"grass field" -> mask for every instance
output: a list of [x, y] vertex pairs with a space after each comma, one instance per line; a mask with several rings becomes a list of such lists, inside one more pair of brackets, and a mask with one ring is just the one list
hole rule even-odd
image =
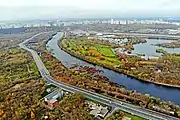
[[98, 45], [96, 46], [98, 51], [103, 55], [107, 57], [116, 57], [116, 56], [113, 52], [110, 47], [107, 47], [102, 45]]
[[[125, 112], [121, 110], [116, 110], [110, 117], [109, 116], [107, 120], [117, 120], [122, 119], [122, 117], [127, 117], [132, 119], [130, 120], [147, 120], [143, 118], [135, 115], [133, 115], [129, 113]], [[121, 116], [120, 112], [121, 113], [122, 111], [124, 114], [125, 115]]]
[[100, 57], [105, 59], [103, 60], [101, 60], [97, 57], [92, 56], [88, 56], [89, 58], [101, 63], [106, 64], [116, 65], [121, 64], [121, 63], [117, 57], [113, 52], [110, 46], [105, 45], [101, 44], [92, 43], [92, 42], [88, 40], [84, 40], [78, 39], [80, 40], [69, 39], [71, 40], [65, 41], [62, 42], [63, 46], [67, 46], [68, 49], [80, 54], [84, 55], [88, 55], [89, 54], [89, 50], [93, 50], [94, 52], [98, 54], [99, 52], [102, 56]]
[[138, 116], [132, 115], [128, 113], [125, 113], [125, 117], [126, 116], [132, 119], [133, 120], [145, 120], [145, 119]]

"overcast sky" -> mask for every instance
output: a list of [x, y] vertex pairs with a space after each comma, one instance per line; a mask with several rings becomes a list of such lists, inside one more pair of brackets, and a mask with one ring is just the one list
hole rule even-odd
[[0, 0], [0, 20], [16, 20], [31, 19], [58, 18], [73, 18], [94, 17], [129, 17], [133, 16], [137, 17], [150, 16], [180, 16], [180, 0]]

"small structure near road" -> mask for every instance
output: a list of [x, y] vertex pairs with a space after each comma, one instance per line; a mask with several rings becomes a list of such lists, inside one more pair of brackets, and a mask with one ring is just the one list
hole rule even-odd
[[109, 112], [108, 107], [103, 107], [102, 105], [94, 103], [94, 102], [87, 101], [88, 105], [89, 105], [90, 113], [91, 114], [95, 116], [95, 117], [99, 117], [104, 119], [105, 117], [108, 113]]
[[60, 89], [58, 89], [56, 90], [44, 97], [45, 104], [46, 103], [49, 107], [50, 109], [54, 109], [53, 108], [59, 100], [63, 98], [64, 94], [64, 92]]

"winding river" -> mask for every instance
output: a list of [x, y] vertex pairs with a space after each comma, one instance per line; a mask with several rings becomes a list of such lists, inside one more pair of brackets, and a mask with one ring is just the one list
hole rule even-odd
[[104, 71], [103, 75], [109, 78], [111, 81], [120, 85], [124, 85], [128, 87], [127, 89], [130, 90], [135, 90], [141, 93], [145, 93], [160, 98], [161, 100], [170, 101], [180, 105], [180, 89], [174, 88], [170, 88], [153, 84], [151, 83], [146, 83], [133, 78], [131, 78], [123, 74], [119, 73], [113, 71], [99, 66], [95, 66], [79, 59], [72, 56], [60, 49], [58, 45], [58, 42], [63, 35], [63, 33], [61, 32], [59, 32], [47, 43], [46, 47], [48, 51], [52, 52], [53, 56], [55, 57], [62, 62], [62, 64], [69, 68], [71, 65], [76, 63], [80, 65], [94, 67], [96, 68]]

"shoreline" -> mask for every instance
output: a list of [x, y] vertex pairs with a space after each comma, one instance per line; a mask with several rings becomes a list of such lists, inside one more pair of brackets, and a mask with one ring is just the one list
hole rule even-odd
[[180, 89], [180, 86], [178, 85], [173, 85], [164, 83], [160, 83], [147, 80], [138, 78], [132, 75], [130, 75], [126, 74], [119, 70], [111, 67], [112, 66], [107, 66], [103, 64], [100, 63], [96, 63], [92, 61], [90, 61], [86, 58], [81, 56], [82, 55], [76, 55], [70, 51], [66, 49], [63, 47], [62, 46], [61, 42], [59, 42], [63, 40], [59, 40], [58, 43], [58, 45], [60, 48], [61, 49], [72, 56], [84, 61], [94, 65], [97, 65], [113, 71], [126, 75], [131, 78], [133, 78], [142, 82], [150, 83], [158, 85], [167, 87]]

